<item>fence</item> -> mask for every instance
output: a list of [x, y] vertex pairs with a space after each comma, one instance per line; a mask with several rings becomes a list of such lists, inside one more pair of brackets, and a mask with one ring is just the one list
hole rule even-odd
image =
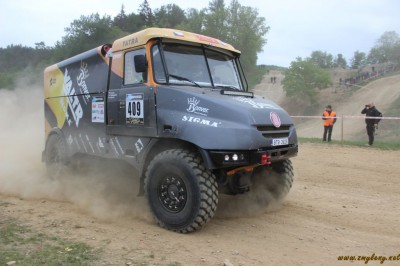
[[[332, 140], [341, 141], [368, 141], [366, 130], [365, 121], [366, 118], [376, 119], [376, 117], [357, 116], [347, 115], [341, 115], [336, 117], [337, 119], [333, 129]], [[312, 138], [322, 138], [323, 130], [322, 116], [290, 116], [296, 126], [297, 133], [299, 137]], [[400, 143], [400, 117], [381, 117], [381, 120], [375, 133], [376, 137], [375, 140], [378, 140], [382, 142], [387, 142], [394, 143], [392, 142]]]

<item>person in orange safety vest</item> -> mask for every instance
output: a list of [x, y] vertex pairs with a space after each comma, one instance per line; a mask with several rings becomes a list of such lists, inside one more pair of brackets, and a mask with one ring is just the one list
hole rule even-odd
[[323, 140], [323, 141], [327, 141], [330, 142], [332, 134], [333, 126], [335, 124], [336, 120], [336, 112], [332, 111], [332, 107], [331, 105], [327, 105], [324, 112], [322, 116], [324, 129]]

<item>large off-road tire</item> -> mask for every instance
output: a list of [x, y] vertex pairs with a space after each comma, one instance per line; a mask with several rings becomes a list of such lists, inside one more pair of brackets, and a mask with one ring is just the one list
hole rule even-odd
[[167, 229], [183, 233], [191, 232], [199, 229], [207, 223], [214, 215], [217, 207], [218, 199], [218, 190], [215, 176], [208, 170], [204, 168], [201, 158], [193, 152], [181, 149], [175, 149], [162, 152], [155, 157], [150, 163], [147, 169], [145, 177], [145, 192], [150, 208], [153, 213], [158, 224]]
[[52, 179], [59, 179], [63, 175], [64, 175], [67, 169], [66, 162], [67, 164], [67, 158], [66, 145], [64, 141], [60, 135], [56, 134], [53, 134], [49, 136], [46, 147], [45, 156], [45, 161], [47, 172], [48, 177]]
[[273, 162], [271, 168], [263, 167], [256, 169], [253, 175], [253, 185], [253, 190], [258, 188], [254, 188], [255, 187], [262, 187], [270, 193], [275, 200], [280, 200], [284, 198], [289, 192], [292, 186], [294, 178], [292, 162], [289, 159], [281, 161], [277, 162]]

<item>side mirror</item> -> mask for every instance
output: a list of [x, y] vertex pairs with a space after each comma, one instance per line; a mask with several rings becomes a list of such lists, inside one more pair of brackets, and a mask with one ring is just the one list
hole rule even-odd
[[142, 73], [147, 71], [147, 64], [145, 55], [135, 55], [134, 57], [134, 61], [135, 69], [137, 73]]

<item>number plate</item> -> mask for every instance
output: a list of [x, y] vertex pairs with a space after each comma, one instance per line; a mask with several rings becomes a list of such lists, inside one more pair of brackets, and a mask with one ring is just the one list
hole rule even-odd
[[273, 139], [272, 142], [272, 146], [277, 146], [288, 145], [289, 143], [288, 138], [282, 138], [278, 139]]

